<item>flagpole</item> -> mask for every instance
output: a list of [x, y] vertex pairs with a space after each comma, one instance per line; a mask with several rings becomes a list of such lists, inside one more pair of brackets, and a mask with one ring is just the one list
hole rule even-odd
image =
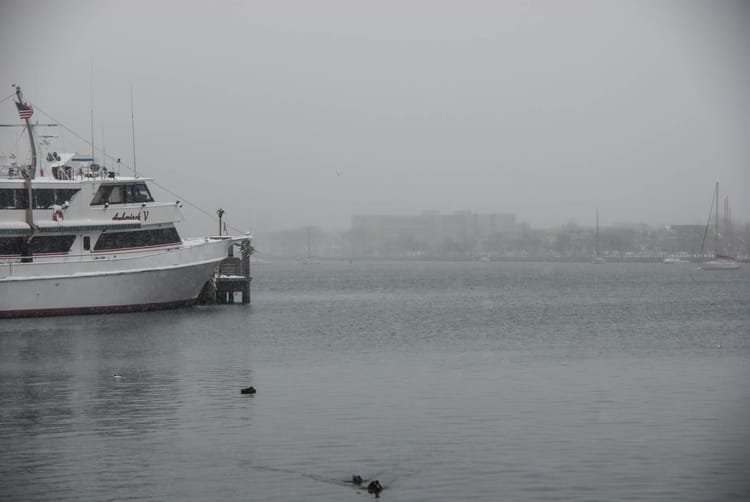
[[[32, 126], [29, 120], [33, 112], [26, 108], [31, 106], [25, 103], [24, 104], [20, 86], [16, 86], [17, 106], [19, 110], [19, 116], [25, 120], [26, 127], [28, 132], [32, 157], [29, 176], [33, 180], [36, 174], [37, 158], [37, 154], [33, 137]], [[21, 115], [21, 107], [24, 107], [23, 111], [24, 115]]]
[[17, 99], [16, 105], [19, 113], [19, 117], [25, 120], [26, 125], [28, 132], [32, 157], [31, 164], [28, 169], [22, 169], [27, 200], [26, 203], [26, 221], [29, 226], [30, 233], [25, 240], [21, 260], [22, 263], [27, 263], [33, 261], [32, 253], [29, 246], [37, 231], [37, 227], [34, 222], [33, 215], [33, 198], [32, 181], [35, 177], [36, 172], [37, 156], [30, 119], [33, 113], [33, 108], [29, 104], [24, 102], [23, 99], [20, 86], [15, 86]]

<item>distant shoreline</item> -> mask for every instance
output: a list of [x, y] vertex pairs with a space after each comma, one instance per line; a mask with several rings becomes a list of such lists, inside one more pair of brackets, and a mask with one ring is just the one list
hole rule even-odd
[[[334, 262], [347, 261], [354, 262], [377, 261], [399, 261], [422, 262], [472, 262], [483, 263], [506, 262], [524, 262], [537, 263], [541, 262], [556, 263], [590, 263], [593, 257], [572, 257], [568, 258], [556, 257], [492, 257], [487, 260], [482, 260], [477, 258], [449, 257], [395, 257], [355, 257], [351, 258], [341, 257], [319, 257], [314, 260], [320, 262]], [[608, 257], [604, 257], [607, 263], [663, 263], [667, 256], [655, 257]], [[310, 263], [308, 260], [290, 257], [269, 256], [265, 261], [252, 263], [258, 265], [269, 264], [275, 261]], [[702, 259], [692, 258], [683, 264], [695, 265], [701, 263]], [[750, 263], [750, 258], [742, 257], [735, 260], [740, 263]], [[679, 267], [679, 264], [672, 264]]]

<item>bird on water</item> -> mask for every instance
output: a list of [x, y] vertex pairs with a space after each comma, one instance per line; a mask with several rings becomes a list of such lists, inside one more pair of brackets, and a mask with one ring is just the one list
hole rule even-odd
[[371, 482], [370, 482], [367, 488], [368, 492], [369, 493], [374, 494], [376, 498], [379, 498], [379, 494], [383, 489], [383, 487], [379, 480], [375, 480]]

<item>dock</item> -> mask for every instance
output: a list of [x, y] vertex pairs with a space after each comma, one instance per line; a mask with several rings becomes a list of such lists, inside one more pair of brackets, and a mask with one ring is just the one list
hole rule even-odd
[[[254, 250], [251, 243], [251, 238], [247, 237], [240, 240], [230, 248], [228, 256], [222, 260], [216, 270], [213, 278], [206, 283], [199, 297], [199, 303], [206, 304], [218, 304], [222, 305], [239, 303], [244, 304], [249, 304], [251, 300], [250, 285], [252, 279], [250, 267], [250, 257]], [[239, 246], [240, 257], [235, 256], [235, 246]], [[240, 302], [235, 301], [237, 292], [242, 297]]]

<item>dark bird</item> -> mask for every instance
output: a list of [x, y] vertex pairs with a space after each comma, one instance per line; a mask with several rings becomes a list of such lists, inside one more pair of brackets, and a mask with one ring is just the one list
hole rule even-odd
[[369, 493], [374, 494], [376, 498], [379, 498], [379, 494], [383, 489], [383, 487], [379, 480], [375, 480], [371, 482], [370, 482], [367, 488], [368, 492]]
[[363, 481], [363, 479], [361, 476], [357, 475], [353, 475], [352, 478], [352, 483], [356, 485], [361, 485]]
[[256, 389], [253, 387], [252, 386], [245, 388], [241, 389], [241, 393], [244, 394], [254, 394], [256, 393]]

